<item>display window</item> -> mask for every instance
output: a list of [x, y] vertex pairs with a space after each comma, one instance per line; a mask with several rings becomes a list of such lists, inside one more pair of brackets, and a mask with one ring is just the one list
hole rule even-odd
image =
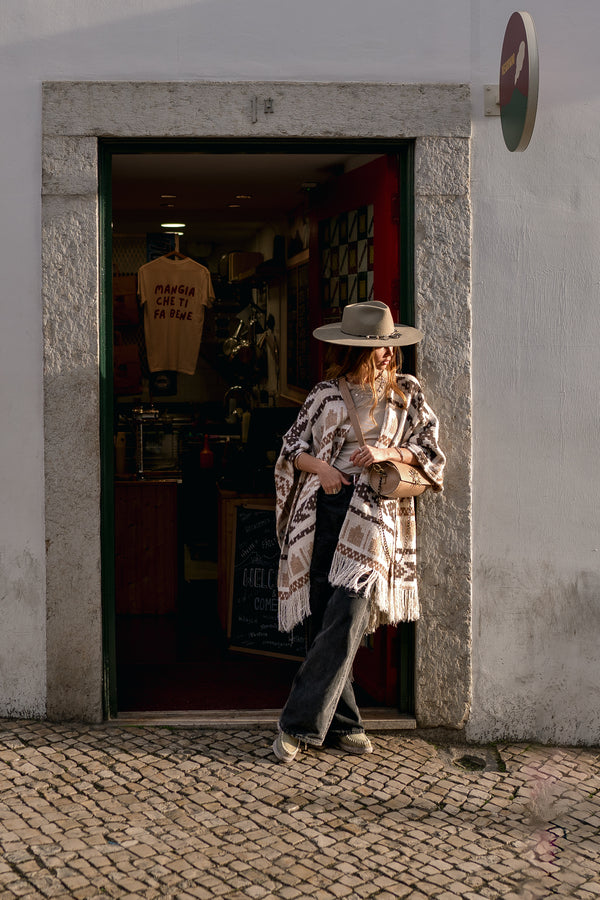
[[[402, 215], [402, 198], [409, 195], [407, 152], [338, 146], [322, 152], [308, 147], [275, 152], [149, 151], [124, 146], [111, 152], [112, 229], [105, 257], [110, 266], [111, 292], [109, 339], [112, 362], [112, 411], [114, 455], [111, 467], [113, 558], [112, 674], [116, 711], [278, 710], [283, 704], [305, 650], [303, 629], [285, 635], [277, 630], [277, 566], [273, 473], [283, 434], [290, 427], [309, 388], [323, 375], [323, 361], [311, 331], [319, 325], [339, 319], [345, 304], [374, 298], [388, 302], [397, 318], [411, 321], [410, 271], [405, 271], [412, 240], [408, 221]], [[363, 707], [409, 712], [412, 699], [412, 631], [409, 627], [381, 630], [360, 649], [355, 668], [357, 695]]]

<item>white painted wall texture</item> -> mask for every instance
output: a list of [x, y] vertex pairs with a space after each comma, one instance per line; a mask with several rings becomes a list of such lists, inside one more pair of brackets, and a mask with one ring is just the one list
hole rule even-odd
[[526, 7], [535, 20], [540, 46], [541, 80], [538, 118], [529, 150], [512, 155], [503, 147], [499, 119], [483, 117], [483, 85], [496, 82], [503, 31], [515, 5], [504, 0], [371, 0], [370, 4], [318, 0], [146, 0], [4, 0], [0, 8], [0, 111], [4, 128], [0, 149], [1, 231], [0, 442], [0, 715], [45, 715], [45, 564], [40, 242], [41, 83], [58, 80], [427, 82], [470, 83], [473, 102], [471, 193], [473, 208], [473, 702], [466, 735], [477, 740], [511, 737], [570, 742], [600, 741], [600, 710], [596, 701], [600, 668], [600, 540], [598, 522], [600, 483], [593, 467], [600, 435], [596, 385], [599, 368], [600, 109], [596, 39], [600, 24], [597, 0], [531, 0]]
[[[600, 597], [599, 482], [595, 464], [600, 422], [596, 397], [600, 359], [600, 257], [598, 56], [594, 44], [600, 23], [600, 8], [594, 3], [538, 3], [525, 6], [534, 15], [540, 48], [540, 90], [538, 118], [529, 150], [518, 155], [505, 152], [496, 134], [497, 120], [483, 121], [475, 108], [472, 174], [474, 228], [473, 340], [474, 352], [474, 600], [473, 645], [474, 700], [468, 733], [473, 738], [513, 736], [565, 742], [597, 742], [600, 736], [600, 712], [597, 701], [600, 672]], [[489, 39], [503, 28], [507, 4], [490, 4], [480, 23], [480, 52], [473, 65], [473, 82], [486, 81], [486, 62], [494, 48]], [[481, 100], [481, 91], [474, 87], [474, 100]]]

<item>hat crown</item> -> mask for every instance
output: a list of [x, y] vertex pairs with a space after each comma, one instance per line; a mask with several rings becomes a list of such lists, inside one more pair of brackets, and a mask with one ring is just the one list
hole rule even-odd
[[345, 334], [361, 337], [373, 336], [382, 337], [393, 335], [395, 327], [391, 311], [387, 305], [379, 301], [366, 301], [347, 305], [343, 310], [341, 326], [341, 331]]

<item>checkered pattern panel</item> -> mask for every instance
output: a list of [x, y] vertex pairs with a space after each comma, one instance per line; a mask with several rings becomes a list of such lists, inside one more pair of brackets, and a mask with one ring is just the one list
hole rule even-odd
[[374, 232], [374, 205], [367, 205], [338, 215], [322, 221], [319, 226], [321, 301], [323, 312], [323, 322], [339, 320], [339, 311], [349, 303], [364, 301], [374, 299], [373, 282], [374, 260], [373, 238]]

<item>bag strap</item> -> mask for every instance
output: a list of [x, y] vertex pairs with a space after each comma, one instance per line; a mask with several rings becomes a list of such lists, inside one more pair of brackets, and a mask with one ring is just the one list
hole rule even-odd
[[364, 437], [362, 431], [354, 403], [350, 391], [348, 384], [345, 378], [341, 377], [338, 380], [338, 386], [343, 399], [346, 405], [351, 423], [355, 433], [358, 442], [361, 447], [365, 445]]

